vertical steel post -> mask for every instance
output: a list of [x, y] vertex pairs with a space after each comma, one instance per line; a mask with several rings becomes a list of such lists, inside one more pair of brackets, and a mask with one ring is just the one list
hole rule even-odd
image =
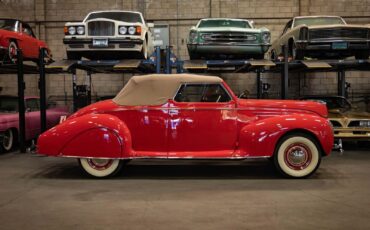
[[285, 45], [281, 48], [283, 49], [284, 59], [284, 66], [281, 73], [281, 99], [287, 99], [288, 95], [288, 91], [289, 71], [288, 54], [288, 49]]
[[161, 71], [161, 53], [160, 46], [156, 46], [155, 49], [156, 57], [156, 61], [155, 63], [156, 67], [156, 73], [160, 73]]
[[77, 109], [77, 82], [76, 84], [77, 80], [76, 69], [74, 68], [71, 70], [72, 74], [72, 78], [73, 96], [72, 101], [73, 99], [73, 111], [75, 112]]
[[170, 46], [166, 46], [166, 68], [165, 72], [166, 74], [170, 74], [172, 72], [171, 63], [171, 48]]
[[21, 154], [26, 152], [25, 139], [25, 101], [24, 94], [25, 86], [24, 77], [23, 56], [22, 51], [21, 49], [17, 49], [17, 71], [18, 91], [18, 98], [19, 118], [19, 146]]
[[257, 77], [257, 98], [260, 99], [262, 98], [262, 87], [261, 74], [261, 70], [259, 67], [256, 71]]
[[91, 94], [92, 84], [91, 80], [92, 81], [91, 73], [89, 70], [87, 73], [87, 82], [88, 80], [87, 85], [87, 103], [88, 105], [91, 104]]
[[346, 91], [345, 82], [346, 82], [345, 78], [345, 74], [344, 70], [339, 70], [337, 74], [338, 92], [338, 96], [342, 96], [345, 97], [346, 95]]
[[40, 116], [41, 132], [47, 131], [46, 130], [46, 110], [47, 106], [46, 97], [46, 85], [45, 66], [44, 60], [45, 58], [45, 49], [43, 48], [42, 47], [39, 51], [39, 84], [40, 104]]

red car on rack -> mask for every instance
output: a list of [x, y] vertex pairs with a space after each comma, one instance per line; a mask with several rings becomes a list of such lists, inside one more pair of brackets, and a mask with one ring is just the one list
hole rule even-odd
[[42, 134], [38, 140], [38, 154], [62, 157], [73, 157], [78, 159], [83, 169], [89, 174], [96, 177], [104, 177], [112, 175], [120, 169], [123, 162], [130, 159], [145, 158], [188, 159], [232, 159], [269, 158], [273, 159], [278, 170], [288, 176], [298, 178], [310, 176], [318, 168], [322, 157], [329, 154], [333, 146], [333, 130], [327, 118], [328, 112], [326, 106], [317, 102], [284, 100], [254, 100], [237, 98], [225, 82], [218, 77], [183, 74], [175, 75], [159, 75], [134, 76], [114, 99], [99, 102], [86, 107], [71, 115], [67, 120]]
[[30, 26], [26, 23], [19, 20], [13, 19], [0, 19], [0, 60], [2, 63], [7, 62], [14, 63], [16, 59], [17, 53], [18, 48], [22, 49], [23, 55], [24, 60], [39, 61], [40, 48], [45, 48], [45, 58], [51, 60], [52, 55], [50, 50], [45, 42], [37, 39], [32, 30]]

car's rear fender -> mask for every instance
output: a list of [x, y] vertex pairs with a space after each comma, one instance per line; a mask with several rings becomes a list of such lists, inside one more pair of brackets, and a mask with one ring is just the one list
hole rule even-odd
[[122, 121], [113, 115], [105, 114], [88, 114], [73, 119], [69, 119], [47, 131], [40, 136], [38, 142], [38, 153], [53, 156], [78, 157], [111, 158], [130, 158], [132, 153], [131, 142], [131, 136], [128, 128]]
[[288, 133], [297, 132], [311, 134], [319, 143], [324, 155], [330, 154], [333, 144], [334, 139], [333, 135], [333, 131], [327, 119], [315, 115], [299, 114], [293, 114], [291, 115], [286, 115], [275, 117], [271, 117], [248, 124], [243, 127], [240, 132], [239, 142], [240, 154], [249, 157], [254, 157], [252, 156], [260, 157], [264, 156], [268, 157], [273, 155], [276, 145], [281, 137]]

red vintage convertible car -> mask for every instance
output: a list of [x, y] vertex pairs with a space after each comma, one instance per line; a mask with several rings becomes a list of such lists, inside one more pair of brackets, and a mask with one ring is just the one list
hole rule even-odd
[[22, 49], [24, 61], [25, 60], [37, 61], [39, 58], [40, 48], [45, 48], [45, 57], [50, 60], [51, 58], [51, 52], [45, 42], [37, 39], [33, 32], [31, 28], [28, 24], [16, 19], [0, 19], [0, 62], [10, 62], [14, 63], [16, 59], [17, 53], [18, 48]]
[[115, 98], [90, 105], [70, 116], [67, 120], [42, 134], [38, 141], [38, 154], [62, 157], [73, 157], [78, 159], [82, 168], [89, 174], [96, 177], [104, 177], [112, 175], [120, 169], [124, 160], [140, 158], [193, 159], [227, 159], [272, 158], [278, 170], [285, 175], [297, 178], [308, 177], [318, 168], [322, 157], [329, 154], [333, 145], [333, 130], [327, 119], [327, 108], [319, 103], [307, 101], [238, 99], [223, 80], [218, 77], [182, 74], [178, 75], [150, 75], [133, 77]]

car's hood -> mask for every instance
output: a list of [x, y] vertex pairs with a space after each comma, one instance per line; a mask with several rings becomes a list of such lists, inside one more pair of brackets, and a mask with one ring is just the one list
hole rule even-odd
[[207, 28], [197, 28], [197, 31], [202, 32], [243, 32], [256, 33], [260, 33], [261, 29], [242, 28], [232, 27], [209, 27]]
[[370, 28], [369, 26], [359, 25], [355, 25], [349, 24], [345, 25], [341, 24], [336, 24], [332, 25], [316, 25], [308, 26], [309, 29], [322, 29], [339, 28], [337, 29], [342, 28], [356, 28], [354, 29], [359, 28]]
[[342, 119], [340, 118], [347, 119], [370, 119], [370, 113], [358, 111], [351, 111], [351, 110], [343, 112], [334, 112], [329, 110], [329, 118], [333, 118]]
[[325, 105], [317, 102], [309, 101], [287, 100], [269, 100], [249, 99], [238, 99], [238, 107], [244, 107], [248, 108], [261, 109], [280, 110], [285, 113], [296, 113], [303, 112], [314, 113], [318, 115], [323, 117], [327, 117], [328, 113], [327, 109]]

